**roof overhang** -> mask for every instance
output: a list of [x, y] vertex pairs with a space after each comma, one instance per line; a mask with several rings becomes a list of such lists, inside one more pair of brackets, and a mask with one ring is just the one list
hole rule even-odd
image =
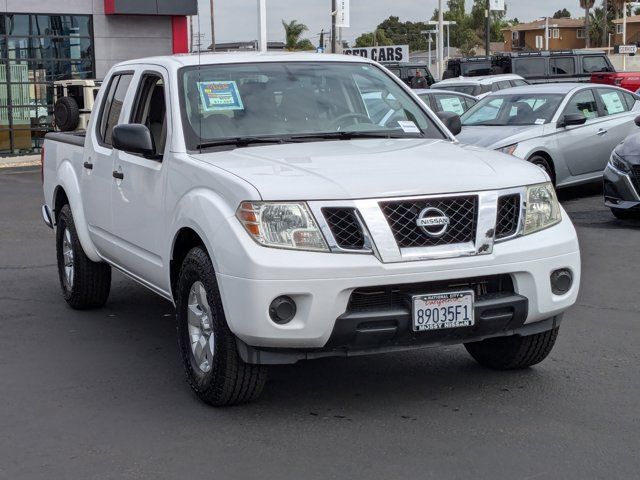
[[197, 0], [104, 0], [105, 15], [163, 15], [176, 16], [197, 15]]

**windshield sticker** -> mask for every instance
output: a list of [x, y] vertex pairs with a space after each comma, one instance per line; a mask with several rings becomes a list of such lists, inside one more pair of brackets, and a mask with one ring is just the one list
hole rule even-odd
[[402, 129], [405, 133], [420, 133], [420, 131], [413, 121], [398, 121], [397, 123]]
[[545, 123], [545, 119], [536, 119], [535, 122], [536, 125], [543, 125]]
[[602, 93], [601, 97], [609, 114], [621, 113], [621, 112], [625, 111], [625, 106], [623, 106], [620, 95], [614, 91], [615, 92]]
[[244, 110], [243, 103], [239, 93], [237, 85], [235, 81], [209, 81], [207, 82], [199, 82], [197, 83], [203, 109], [207, 112], [229, 110]]
[[464, 108], [460, 99], [456, 97], [452, 97], [450, 98], [440, 98], [439, 100], [442, 107], [443, 111], [450, 112], [454, 113], [461, 116], [464, 112]]

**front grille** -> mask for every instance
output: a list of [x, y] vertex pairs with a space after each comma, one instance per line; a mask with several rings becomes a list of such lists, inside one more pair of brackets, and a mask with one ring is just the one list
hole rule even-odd
[[632, 172], [631, 179], [632, 177], [632, 182], [637, 191], [640, 192], [640, 165], [635, 165], [637, 166], [632, 166]]
[[[478, 210], [478, 196], [460, 196], [428, 199], [408, 200], [403, 200], [387, 202], [381, 202], [380, 206], [390, 226], [398, 246], [402, 248], [413, 247], [427, 247], [470, 242], [475, 241]], [[436, 237], [428, 235], [417, 223], [418, 217], [423, 210], [431, 206], [441, 211], [448, 217], [450, 222], [444, 234]]]
[[515, 234], [517, 232], [520, 213], [520, 194], [499, 196], [497, 208], [497, 215], [495, 233], [495, 239], [500, 239], [508, 237]]
[[335, 239], [337, 244], [340, 248], [352, 250], [362, 250], [365, 246], [365, 238], [360, 224], [357, 219], [355, 209], [352, 208], [332, 207], [330, 208], [323, 208], [322, 211], [328, 225]]
[[348, 312], [363, 312], [406, 308], [410, 306], [411, 296], [432, 293], [460, 290], [474, 290], [476, 301], [489, 295], [497, 293], [514, 293], [513, 282], [509, 274], [498, 275], [463, 279], [433, 282], [357, 288], [352, 292], [348, 306]]

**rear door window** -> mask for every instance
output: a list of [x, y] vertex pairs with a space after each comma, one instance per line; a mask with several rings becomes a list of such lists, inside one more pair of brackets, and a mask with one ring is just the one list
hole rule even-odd
[[516, 87], [530, 85], [525, 80], [519, 79], [513, 79], [515, 80], [511, 80], [511, 82], [512, 86]]
[[462, 97], [457, 95], [435, 94], [436, 103], [436, 107], [437, 111], [451, 112], [461, 116], [466, 110], [467, 108], [464, 97]]
[[635, 105], [637, 98], [637, 97], [630, 93], [624, 92], [622, 92], [623, 97], [624, 97], [626, 102], [629, 109], [630, 110], [632, 110]]
[[549, 61], [551, 75], [575, 75], [575, 63], [573, 57], [557, 57], [555, 58], [551, 58]]
[[98, 138], [102, 146], [112, 147], [112, 133], [113, 129], [119, 122], [120, 115], [122, 111], [126, 95], [133, 76], [132, 72], [124, 74], [117, 74], [113, 76], [110, 82], [100, 114]]
[[519, 58], [513, 61], [514, 69], [514, 73], [515, 73], [524, 77], [537, 77], [546, 75], [545, 60], [546, 59], [538, 57], [539, 58]]
[[511, 85], [510, 81], [498, 81], [500, 82], [496, 82], [496, 90], [500, 90], [504, 89], [511, 88], [512, 85]]
[[605, 111], [605, 115], [613, 115], [627, 112], [629, 108], [622, 92], [611, 89], [603, 89], [601, 88], [596, 90], [602, 102]]
[[578, 114], [583, 115], [587, 120], [599, 117], [599, 114], [595, 97], [592, 90], [583, 90], [583, 91], [576, 93], [571, 99], [567, 105], [564, 112], [565, 115], [572, 114]]
[[583, 59], [583, 72], [586, 73], [602, 72], [606, 72], [610, 71], [609, 64], [604, 56], [584, 56]]

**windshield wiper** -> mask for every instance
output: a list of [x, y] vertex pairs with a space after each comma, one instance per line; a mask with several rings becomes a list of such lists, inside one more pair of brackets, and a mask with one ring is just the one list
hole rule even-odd
[[404, 135], [391, 132], [376, 132], [342, 131], [335, 132], [313, 133], [308, 134], [294, 135], [287, 138], [291, 141], [301, 141], [301, 142], [313, 140], [348, 140], [356, 138], [384, 138], [388, 139], [395, 138], [421, 138], [414, 135], [422, 135], [418, 133], [411, 135]]
[[279, 137], [259, 137], [241, 136], [239, 137], [226, 138], [209, 142], [205, 142], [197, 145], [196, 149], [200, 150], [203, 149], [221, 146], [229, 146], [244, 147], [255, 144], [279, 144], [287, 142], [287, 138]]

